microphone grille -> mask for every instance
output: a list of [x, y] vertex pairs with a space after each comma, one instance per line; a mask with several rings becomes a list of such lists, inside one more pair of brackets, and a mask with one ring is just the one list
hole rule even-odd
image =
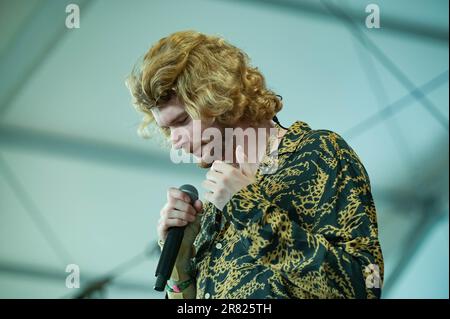
[[181, 190], [181, 191], [188, 194], [191, 200], [191, 203], [194, 203], [198, 198], [198, 193], [197, 189], [193, 186], [189, 184], [185, 184], [178, 188]]

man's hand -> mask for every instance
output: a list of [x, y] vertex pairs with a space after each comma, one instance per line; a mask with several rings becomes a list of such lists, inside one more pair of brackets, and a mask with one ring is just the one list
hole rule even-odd
[[247, 157], [244, 152], [242, 146], [237, 146], [236, 151], [236, 158], [239, 165], [239, 169], [222, 161], [215, 161], [206, 175], [206, 180], [202, 181], [202, 185], [207, 191], [204, 198], [215, 205], [221, 211], [231, 198], [235, 194], [240, 190], [255, 181], [255, 176], [257, 169], [257, 164], [248, 163]]
[[193, 244], [200, 229], [201, 215], [203, 208], [202, 202], [198, 199], [193, 206], [190, 203], [190, 197], [186, 194], [176, 188], [170, 188], [167, 192], [167, 202], [160, 212], [160, 218], [157, 229], [159, 240], [163, 242], [166, 240], [168, 229], [172, 227], [178, 227], [187, 226], [185, 229], [183, 238], [178, 255], [177, 260], [186, 261], [192, 257], [192, 252]]

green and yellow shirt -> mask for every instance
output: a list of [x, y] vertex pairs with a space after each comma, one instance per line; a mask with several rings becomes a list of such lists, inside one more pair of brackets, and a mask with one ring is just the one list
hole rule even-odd
[[196, 298], [380, 298], [383, 275], [383, 259], [378, 237], [376, 212], [367, 172], [356, 154], [338, 134], [324, 130], [313, 130], [305, 123], [298, 121], [293, 124], [284, 136], [278, 149], [278, 169], [272, 174], [263, 174], [258, 170], [255, 182], [242, 189], [234, 195], [221, 212], [210, 203], [205, 203], [201, 229], [194, 244], [196, 253], [193, 262], [196, 279]]

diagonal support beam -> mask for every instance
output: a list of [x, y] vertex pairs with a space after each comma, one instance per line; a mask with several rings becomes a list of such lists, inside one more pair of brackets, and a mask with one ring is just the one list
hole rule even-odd
[[332, 13], [336, 16], [341, 18], [345, 23], [354, 37], [366, 48], [368, 53], [373, 55], [399, 82], [400, 84], [416, 98], [424, 108], [442, 127], [448, 131], [449, 127], [448, 120], [420, 89], [419, 91], [411, 79], [409, 79], [407, 75], [364, 33], [351, 17], [337, 5], [327, 0], [321, 0], [320, 2]]
[[[10, 47], [6, 49], [0, 58], [0, 121], [4, 121], [7, 112], [29, 79], [42, 67], [63, 38], [69, 34], [72, 30], [67, 29], [65, 25], [66, 14], [65, 9], [69, 2], [63, 1], [43, 1], [36, 11], [27, 21], [15, 38]], [[85, 16], [86, 11], [96, 1], [92, 0], [79, 0], [75, 2], [80, 6], [81, 24]]]
[[448, 82], [449, 72], [447, 69], [423, 85], [419, 87], [414, 88], [411, 92], [395, 101], [376, 113], [363, 120], [348, 130], [343, 135], [347, 138], [352, 138], [371, 128], [394, 115], [410, 105], [416, 100], [417, 92], [420, 91], [421, 93], [419, 97], [419, 100]]
[[53, 133], [32, 129], [24, 128], [8, 125], [0, 126], [0, 149], [11, 149], [36, 152], [69, 158], [83, 160], [105, 164], [105, 163], [117, 166], [155, 171], [169, 171], [172, 173], [190, 176], [196, 176], [196, 164], [191, 164], [185, 163], [175, 164], [170, 161], [169, 155], [162, 155], [126, 146], [100, 141], [78, 137], [70, 136], [56, 135]]
[[[438, 26], [415, 21], [383, 14], [383, 22], [382, 26], [385, 31], [405, 37], [414, 37], [420, 40], [431, 41], [437, 45], [448, 46], [448, 41], [449, 37], [448, 26]], [[229, 2], [233, 1], [242, 4], [246, 3], [255, 6], [263, 6], [277, 10], [284, 11], [290, 14], [308, 15], [315, 18], [327, 21], [334, 21], [338, 23], [342, 22], [341, 17], [330, 14], [327, 10], [323, 8], [319, 1], [283, 0], [226, 0]], [[363, 10], [358, 10], [345, 8], [348, 15], [355, 21], [365, 21], [367, 13]], [[444, 5], [442, 9], [448, 11], [448, 7]]]

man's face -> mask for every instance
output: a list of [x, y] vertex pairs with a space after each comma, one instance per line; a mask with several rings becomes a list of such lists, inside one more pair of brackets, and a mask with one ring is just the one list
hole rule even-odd
[[152, 108], [152, 113], [159, 127], [169, 130], [171, 144], [174, 149], [183, 149], [186, 153], [193, 154], [196, 158], [201, 159], [199, 166], [206, 168], [211, 166], [212, 160], [218, 159], [222, 159], [222, 154], [210, 154], [210, 150], [213, 144], [221, 141], [213, 140], [212, 136], [203, 137], [203, 132], [209, 128], [215, 128], [222, 130], [219, 126], [213, 124], [209, 121], [205, 120], [199, 121], [194, 125], [194, 121], [185, 110], [184, 106], [175, 95], [168, 101], [168, 102], [156, 108]]

